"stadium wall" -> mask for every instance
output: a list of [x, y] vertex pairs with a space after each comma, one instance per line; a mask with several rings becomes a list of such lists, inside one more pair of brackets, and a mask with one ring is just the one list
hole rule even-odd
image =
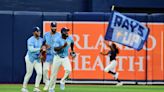
[[88, 12], [110, 12], [111, 10], [112, 5], [114, 4], [116, 7], [115, 9], [121, 10], [122, 12], [122, 8], [125, 8], [124, 12], [129, 12], [129, 11], [133, 12], [140, 11], [140, 12], [142, 11], [146, 12], [150, 11], [151, 14], [153, 10], [151, 9], [155, 9], [156, 12], [164, 12], [164, 1], [162, 0], [156, 0], [154, 3], [154, 0], [47, 0], [49, 1], [45, 0], [0, 0], [0, 10], [4, 10], [21, 11], [37, 11], [44, 12], [42, 11], [51, 12]]
[[[111, 15], [110, 13], [96, 12], [76, 12], [72, 13], [68, 12], [40, 12], [18, 11], [0, 11], [0, 17], [1, 23], [0, 27], [1, 31], [0, 38], [2, 42], [0, 48], [2, 48], [2, 53], [0, 53], [1, 58], [0, 67], [0, 83], [22, 83], [25, 72], [25, 66], [24, 57], [27, 51], [26, 47], [26, 41], [32, 34], [32, 28], [35, 26], [39, 26], [43, 32], [43, 33], [49, 31], [49, 23], [52, 21], [57, 21], [58, 25], [57, 29], [60, 30], [64, 26], [70, 28], [70, 34], [74, 34], [75, 45], [75, 49], [78, 55], [75, 60], [71, 61], [73, 68], [70, 78], [74, 81], [79, 81], [87, 83], [97, 82], [102, 83], [106, 83], [114, 81], [112, 76], [107, 74], [103, 72], [103, 69], [108, 63], [109, 58], [99, 55], [99, 52], [104, 49], [99, 44], [102, 40], [105, 34], [109, 19]], [[118, 63], [117, 71], [121, 73], [120, 74], [119, 78], [124, 81], [141, 82], [164, 82], [164, 53], [164, 14], [156, 13], [157, 14], [135, 13], [124, 13], [128, 16], [142, 22], [142, 23], [147, 24], [150, 29], [150, 34], [147, 42], [142, 50], [138, 52], [118, 44], [120, 52], [117, 59]], [[34, 73], [31, 78], [30, 83], [34, 82], [36, 73]], [[63, 72], [63, 68], [59, 73], [58, 78], [62, 77], [64, 70]]]

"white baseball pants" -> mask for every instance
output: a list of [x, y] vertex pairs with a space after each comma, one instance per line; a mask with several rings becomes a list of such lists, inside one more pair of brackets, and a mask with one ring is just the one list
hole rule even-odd
[[36, 60], [32, 63], [31, 61], [30, 63], [29, 56], [27, 55], [25, 56], [26, 68], [26, 73], [24, 78], [23, 87], [26, 88], [30, 78], [33, 72], [34, 67], [37, 74], [35, 82], [35, 87], [39, 87], [40, 81], [41, 83], [42, 73], [42, 66], [41, 62], [37, 62]]
[[117, 61], [116, 60], [112, 60], [112, 62], [110, 62], [110, 64], [106, 66], [104, 70], [105, 72], [109, 72], [110, 71], [115, 72], [117, 64]]
[[51, 63], [47, 62], [44, 62], [43, 65], [43, 83], [44, 81], [45, 85], [49, 85], [49, 81], [50, 79], [49, 74]]
[[72, 70], [70, 61], [68, 57], [62, 58], [56, 55], [57, 56], [54, 56], [52, 67], [52, 71], [51, 75], [50, 80], [49, 88], [55, 88], [57, 75], [59, 69], [61, 65], [64, 67], [65, 72], [64, 76], [61, 80], [63, 83], [65, 80], [69, 75]]

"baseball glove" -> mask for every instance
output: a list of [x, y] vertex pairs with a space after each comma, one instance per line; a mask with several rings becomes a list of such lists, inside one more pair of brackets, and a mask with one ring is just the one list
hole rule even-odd
[[70, 51], [70, 54], [72, 57], [73, 58], [77, 57], [76, 56], [76, 54], [73, 50], [71, 53]]
[[47, 46], [45, 45], [43, 45], [40, 51], [40, 53], [39, 57], [41, 60], [41, 62], [45, 62], [46, 58], [46, 56]]

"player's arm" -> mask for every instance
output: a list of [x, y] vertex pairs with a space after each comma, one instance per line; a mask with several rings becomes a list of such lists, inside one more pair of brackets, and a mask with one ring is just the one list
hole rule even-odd
[[104, 41], [104, 42], [108, 48], [109, 47], [112, 51], [114, 50], [111, 46], [111, 44], [110, 46], [108, 41]]
[[43, 40], [42, 46], [45, 45], [46, 45], [46, 40]]
[[40, 48], [34, 48], [34, 42], [33, 42], [30, 40], [27, 41], [28, 46], [28, 50], [31, 52], [36, 52], [40, 51]]
[[109, 51], [107, 52], [100, 52], [101, 55], [107, 55], [111, 52]]
[[42, 47], [45, 48], [46, 46], [46, 50], [49, 49], [50, 49], [50, 47], [47, 43], [46, 45], [46, 40], [44, 40], [42, 44]]
[[43, 41], [42, 46], [46, 44], [46, 38], [44, 34], [43, 39]]
[[28, 50], [31, 52], [35, 52], [40, 51], [40, 48], [34, 48], [34, 46], [28, 46]]
[[63, 48], [67, 46], [67, 42], [64, 42], [66, 43], [62, 46], [58, 47], [54, 47], [55, 52], [56, 51], [59, 51], [63, 49]]
[[74, 42], [72, 42], [71, 45], [71, 51], [74, 52]]
[[51, 47], [47, 44], [46, 43], [46, 38], [44, 34], [43, 39], [43, 41], [42, 46], [46, 46], [47, 50], [48, 49]]
[[108, 41], [104, 41], [105, 45], [110, 48], [112, 46], [110, 46]]
[[76, 53], [74, 51], [74, 42], [72, 42], [71, 45], [71, 50], [70, 54], [72, 57], [73, 58], [77, 57], [76, 56]]

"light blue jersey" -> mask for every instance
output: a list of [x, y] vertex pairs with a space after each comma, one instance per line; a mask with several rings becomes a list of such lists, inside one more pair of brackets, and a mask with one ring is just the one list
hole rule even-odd
[[44, 36], [43, 38], [45, 42], [46, 40], [46, 44], [50, 46], [50, 47], [47, 51], [46, 63], [47, 62], [52, 62], [53, 61], [53, 57], [56, 52], [54, 50], [53, 45], [55, 44], [56, 40], [57, 39], [62, 36], [61, 35], [61, 34], [57, 32], [56, 33], [52, 35], [51, 32], [47, 32]]
[[68, 36], [66, 40], [61, 37], [59, 38], [54, 46], [55, 47], [59, 47], [64, 45], [65, 43], [66, 42], [67, 42], [67, 46], [61, 50], [57, 52], [57, 56], [58, 55], [63, 58], [68, 56], [68, 52], [70, 45], [70, 44], [74, 42], [72, 36], [69, 36], [69, 38]]
[[33, 63], [35, 59], [36, 60], [38, 61], [36, 62], [40, 62], [39, 55], [41, 47], [43, 43], [43, 40], [40, 36], [39, 39], [37, 39], [33, 36], [31, 37], [27, 40], [27, 45], [28, 49], [27, 54], [28, 55], [31, 62]]

